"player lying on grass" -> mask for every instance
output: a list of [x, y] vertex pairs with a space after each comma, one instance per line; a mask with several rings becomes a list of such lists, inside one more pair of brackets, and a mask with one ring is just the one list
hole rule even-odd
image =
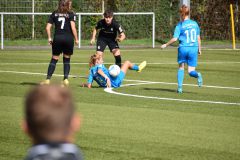
[[184, 64], [186, 63], [188, 66], [188, 72], [191, 77], [197, 78], [199, 88], [200, 87], [201, 87], [203, 82], [202, 78], [201, 73], [195, 70], [197, 65], [198, 58], [198, 54], [201, 55], [201, 44], [200, 33], [200, 29], [198, 25], [195, 21], [189, 19], [190, 10], [188, 6], [184, 5], [180, 8], [179, 12], [181, 17], [181, 21], [179, 22], [175, 28], [174, 34], [172, 39], [168, 42], [167, 43], [162, 45], [161, 47], [162, 49], [173, 43], [179, 39], [178, 58], [179, 67], [177, 75], [178, 83], [178, 87], [177, 91], [178, 93], [182, 93], [182, 88], [184, 76]]
[[128, 69], [133, 70], [140, 72], [146, 67], [146, 61], [143, 61], [139, 66], [131, 63], [130, 61], [125, 61], [122, 66], [121, 69], [120, 73], [115, 77], [111, 76], [108, 70], [104, 65], [103, 63], [102, 56], [98, 54], [95, 54], [91, 56], [89, 64], [90, 68], [88, 79], [88, 83], [82, 85], [85, 87], [91, 88], [93, 81], [96, 81], [100, 87], [106, 87], [111, 88], [109, 87], [118, 88], [122, 83], [123, 79], [124, 79]]

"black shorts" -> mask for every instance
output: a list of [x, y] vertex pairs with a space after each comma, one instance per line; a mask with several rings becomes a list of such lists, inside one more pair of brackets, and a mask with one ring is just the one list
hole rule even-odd
[[104, 51], [106, 47], [107, 45], [112, 53], [113, 48], [114, 49], [119, 49], [119, 45], [118, 45], [117, 41], [114, 40], [109, 38], [98, 38], [97, 41], [97, 47], [96, 45], [97, 49], [95, 50], [99, 51], [104, 52]]
[[54, 55], [58, 56], [62, 53], [64, 54], [71, 55], [73, 54], [74, 42], [73, 36], [70, 34], [63, 34], [59, 35], [55, 35], [53, 40], [52, 49], [52, 55]]

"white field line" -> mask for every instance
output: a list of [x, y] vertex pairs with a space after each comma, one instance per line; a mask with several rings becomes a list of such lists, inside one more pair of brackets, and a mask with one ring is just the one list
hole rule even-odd
[[[177, 85], [177, 83], [165, 82], [157, 82], [147, 81], [135, 80], [131, 80], [125, 79], [124, 81], [134, 82], [138, 82], [140, 83], [128, 84], [123, 85], [120, 87], [134, 86], [134, 85], [149, 84], [158, 84], [173, 85]], [[225, 89], [240, 90], [240, 88], [238, 87], [230, 87], [218, 86], [202, 85], [202, 87], [209, 88]], [[182, 84], [185, 86], [193, 86], [198, 87], [198, 85], [192, 84]]]
[[[215, 61], [211, 62], [210, 61], [206, 62], [197, 62], [200, 64], [222, 64], [220, 65], [229, 64], [240, 64], [240, 62], [236, 62], [224, 61], [217, 61], [213, 62]], [[47, 65], [50, 63], [26, 63], [22, 62], [24, 63], [0, 63], [1, 66], [10, 65]], [[178, 63], [176, 62], [154, 62], [150, 63], [147, 64], [151, 65], [175, 65]], [[73, 65], [88, 65], [88, 63], [70, 63]], [[58, 63], [58, 65], [63, 65], [62, 63]], [[114, 64], [112, 63], [104, 63], [107, 64]]]
[[[0, 70], [0, 73], [8, 73], [19, 74], [34, 75], [45, 75], [46, 77], [46, 74], [45, 73], [41, 73], [27, 72], [12, 71], [6, 71]], [[86, 76], [79, 76], [73, 75], [69, 75], [69, 77], [75, 78], [79, 77], [80, 78], [86, 78]], [[59, 74], [53, 74], [53, 76], [59, 77], [63, 77], [63, 75]]]
[[169, 98], [159, 97], [145, 96], [130, 94], [122, 93], [113, 91], [113, 89], [111, 88], [105, 88], [104, 91], [112, 94], [127, 96], [132, 97], [142, 98], [149, 99], [156, 99], [160, 100], [175, 101], [186, 102], [201, 103], [216, 104], [234, 105], [239, 105], [240, 107], [240, 103], [233, 103], [227, 102], [215, 101], [211, 101], [197, 100], [181, 99]]
[[[139, 82], [136, 84], [137, 83], [131, 84], [127, 84], [120, 86], [123, 87], [132, 86], [136, 85], [147, 84], [158, 84], [173, 85], [177, 85], [177, 83], [165, 82], [156, 82], [150, 81], [134, 80], [130, 80], [126, 79], [123, 81], [134, 82]], [[47, 75], [44, 73], [27, 72], [11, 71], [6, 71], [0, 70], [0, 73], [9, 73], [18, 74], [35, 75]], [[240, 88], [236, 87], [230, 87], [218, 86], [214, 86], [204, 85], [201, 87], [212, 88], [225, 89], [240, 90]], [[88, 78], [85, 76], [73, 75], [69, 75], [69, 77], [75, 78], [79, 77], [80, 78]], [[64, 75], [58, 74], [53, 74], [53, 76], [61, 77]], [[190, 84], [184, 84], [182, 85], [189, 86], [196, 86], [198, 85]]]
[[[195, 100], [181, 99], [167, 98], [159, 97], [145, 96], [129, 94], [122, 93], [113, 91], [112, 88], [107, 88], [103, 90], [109, 93], [120, 95], [135, 97], [141, 98], [152, 99], [166, 100], [170, 101], [174, 101], [191, 102], [202, 103], [219, 104], [237, 105], [240, 105], [240, 103], [231, 103], [227, 102], [209, 101]], [[126, 86], [134, 85], [151, 84], [155, 84], [159, 83], [164, 84], [175, 84], [175, 83], [157, 82], [144, 81], [134, 80], [125, 80], [128, 81], [137, 81], [142, 83], [134, 84], [129, 84], [123, 85], [123, 87]], [[19, 74], [36, 75], [45, 75], [47, 74], [41, 73], [26, 72], [10, 71], [4, 71], [0, 70], [0, 73], [10, 73]], [[54, 74], [54, 76], [62, 77], [62, 75], [58, 74]], [[224, 88], [228, 89], [232, 89], [235, 87], [227, 87], [229, 88], [224, 87]], [[73, 75], [72, 75], [68, 76], [71, 77], [77, 77]], [[221, 86], [216, 86], [212, 88], [217, 88]], [[86, 77], [84, 76], [77, 76], [79, 77]], [[186, 85], [190, 85], [192, 84], [188, 84]], [[239, 87], [238, 89], [240, 89]]]

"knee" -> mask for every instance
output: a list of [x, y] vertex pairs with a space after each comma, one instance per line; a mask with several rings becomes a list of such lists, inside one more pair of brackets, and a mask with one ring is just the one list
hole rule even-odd
[[115, 49], [113, 50], [112, 51], [113, 55], [116, 56], [120, 55], [120, 50], [119, 49]]

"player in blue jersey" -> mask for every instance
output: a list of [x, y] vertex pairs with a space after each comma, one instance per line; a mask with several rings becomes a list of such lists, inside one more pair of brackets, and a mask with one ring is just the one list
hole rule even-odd
[[106, 87], [110, 88], [111, 87], [116, 88], [120, 87], [121, 84], [126, 74], [128, 69], [133, 70], [140, 72], [146, 67], [146, 61], [144, 61], [138, 66], [134, 64], [133, 64], [129, 61], [125, 61], [121, 67], [121, 70], [118, 76], [114, 77], [112, 77], [109, 73], [108, 69], [104, 66], [102, 58], [102, 56], [98, 54], [95, 54], [91, 56], [89, 64], [90, 68], [88, 79], [88, 83], [87, 84], [83, 84], [83, 87], [86, 87], [91, 88], [93, 81], [96, 81], [99, 86], [102, 87]]
[[180, 13], [181, 18], [181, 22], [179, 22], [175, 28], [174, 34], [172, 39], [168, 42], [167, 43], [162, 45], [161, 48], [163, 49], [165, 48], [176, 41], [179, 40], [178, 56], [178, 61], [179, 67], [177, 75], [178, 83], [178, 87], [177, 91], [178, 93], [182, 93], [182, 88], [184, 76], [184, 64], [186, 63], [188, 66], [188, 72], [191, 77], [197, 78], [199, 88], [200, 87], [201, 87], [203, 82], [201, 73], [200, 73], [195, 70], [197, 65], [198, 55], [201, 55], [201, 47], [200, 30], [198, 24], [194, 21], [189, 19], [189, 15], [190, 11], [188, 6], [184, 5], [183, 4], [179, 11]]

